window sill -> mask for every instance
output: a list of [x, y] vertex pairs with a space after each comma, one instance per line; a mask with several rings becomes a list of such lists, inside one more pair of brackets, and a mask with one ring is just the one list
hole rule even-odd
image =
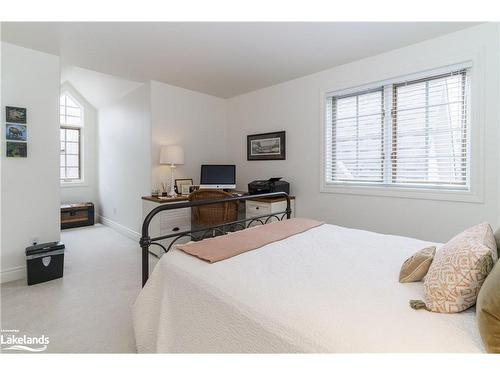
[[452, 201], [457, 202], [483, 203], [483, 196], [471, 190], [451, 190], [427, 188], [407, 187], [401, 187], [382, 185], [374, 185], [370, 186], [357, 184], [339, 183], [323, 183], [320, 188], [320, 193], [344, 194], [374, 196], [381, 196], [399, 198], [403, 198], [427, 200]]
[[61, 182], [60, 184], [61, 188], [81, 187], [86, 187], [90, 186], [85, 182], [80, 180], [79, 181], [69, 182]]

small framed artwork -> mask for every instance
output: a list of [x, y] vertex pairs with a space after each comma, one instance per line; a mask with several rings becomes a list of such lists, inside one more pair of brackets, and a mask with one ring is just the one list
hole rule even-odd
[[[177, 194], [188, 195], [189, 193], [189, 187], [193, 185], [193, 180], [191, 179], [176, 179], [175, 182], [175, 189], [177, 193]], [[183, 187], [186, 186], [186, 188]]]
[[7, 123], [6, 126], [6, 140], [22, 141], [26, 141], [27, 139], [27, 129], [26, 125], [20, 124]]
[[254, 160], [286, 160], [286, 140], [285, 131], [280, 131], [278, 132], [274, 132], [249, 135], [247, 137], [247, 160], [251, 161]]
[[25, 142], [17, 142], [7, 141], [6, 144], [6, 156], [9, 157], [19, 157], [26, 158], [27, 156], [27, 143]]
[[7, 123], [11, 123], [26, 124], [27, 120], [27, 117], [26, 108], [17, 107], [13, 107], [7, 106], [6, 109], [6, 121]]
[[187, 185], [182, 185], [181, 188], [181, 195], [189, 195], [191, 191], [191, 187], [194, 185], [189, 185], [185, 184]]

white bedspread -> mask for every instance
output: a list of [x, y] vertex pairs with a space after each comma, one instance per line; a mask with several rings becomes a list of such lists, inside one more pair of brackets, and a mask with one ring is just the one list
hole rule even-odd
[[475, 321], [475, 313], [472, 309], [458, 314], [441, 314], [411, 309], [408, 303], [410, 299], [422, 299], [423, 283], [399, 284], [398, 277], [402, 262], [414, 252], [430, 243], [409, 238], [384, 235], [325, 224], [311, 230], [215, 264], [209, 264], [175, 249], [160, 259], [134, 305], [134, 327], [138, 352], [256, 352], [260, 353], [281, 352], [480, 352], [484, 351]]

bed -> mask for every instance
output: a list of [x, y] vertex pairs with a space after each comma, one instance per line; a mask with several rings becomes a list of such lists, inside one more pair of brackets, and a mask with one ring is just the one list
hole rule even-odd
[[484, 352], [473, 309], [457, 314], [440, 314], [411, 309], [408, 303], [410, 299], [421, 299], [423, 292], [422, 283], [399, 284], [398, 275], [402, 262], [415, 251], [432, 243], [404, 237], [385, 235], [326, 224], [217, 263], [210, 264], [173, 248], [158, 261], [132, 309], [137, 349], [140, 353], [168, 352], [173, 353], [252, 353], [399, 352]]

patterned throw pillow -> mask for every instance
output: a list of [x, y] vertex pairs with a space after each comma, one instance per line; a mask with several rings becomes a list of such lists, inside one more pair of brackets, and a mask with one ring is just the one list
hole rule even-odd
[[403, 283], [414, 282], [422, 280], [427, 273], [432, 262], [436, 250], [436, 246], [431, 246], [420, 250], [412, 256], [405, 261], [402, 266], [399, 277], [399, 282]]
[[[496, 245], [492, 230], [488, 223], [482, 223], [466, 230], [455, 237], [438, 249], [424, 282], [425, 298], [424, 296], [425, 308], [431, 311], [446, 313], [456, 313], [467, 309], [475, 304], [480, 289], [498, 256]], [[424, 306], [415, 301], [409, 303], [415, 308]]]

